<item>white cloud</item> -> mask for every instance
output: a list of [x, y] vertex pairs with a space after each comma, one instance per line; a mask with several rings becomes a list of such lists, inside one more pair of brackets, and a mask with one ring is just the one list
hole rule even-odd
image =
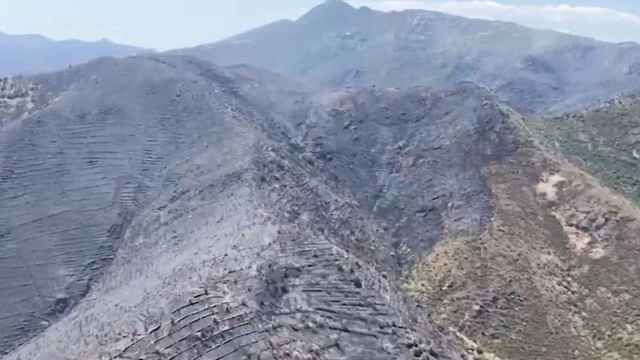
[[633, 41], [640, 42], [640, 16], [604, 7], [591, 7], [562, 4], [533, 6], [534, 5], [511, 5], [489, 0], [473, 0], [469, 1], [451, 0], [383, 0], [379, 1], [370, 0], [352, 1], [352, 4], [360, 6], [364, 5], [377, 9], [385, 11], [409, 9], [422, 9], [443, 12], [466, 17], [483, 19], [509, 21], [536, 28], [556, 30], [613, 42]]

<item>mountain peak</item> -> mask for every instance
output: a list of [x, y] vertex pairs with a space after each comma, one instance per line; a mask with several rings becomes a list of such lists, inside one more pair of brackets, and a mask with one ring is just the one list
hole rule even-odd
[[323, 20], [333, 19], [354, 13], [357, 9], [343, 0], [327, 0], [319, 5], [311, 9], [309, 12], [302, 16], [300, 20], [305, 21], [316, 19]]
[[346, 2], [342, 0], [325, 0], [323, 3], [317, 6], [310, 11], [310, 13], [312, 12], [337, 13], [348, 13], [352, 12], [356, 10], [356, 8]]
[[320, 6], [338, 8], [345, 8], [354, 9], [354, 7], [342, 0], [325, 0]]

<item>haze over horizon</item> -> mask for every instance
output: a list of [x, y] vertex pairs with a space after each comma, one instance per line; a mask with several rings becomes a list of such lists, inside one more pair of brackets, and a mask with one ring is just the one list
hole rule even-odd
[[[117, 0], [108, 3], [82, 2], [74, 0], [61, 0], [52, 5], [33, 0], [20, 1], [0, 0], [0, 7], [6, 10], [0, 13], [1, 32], [12, 34], [38, 34], [58, 40], [71, 39], [94, 41], [105, 39], [124, 44], [159, 50], [166, 50], [193, 46], [217, 41], [273, 21], [284, 19], [295, 19], [324, 0], [273, 0], [268, 2], [252, 0], [240, 0], [224, 3], [213, 3], [202, 0], [190, 0], [186, 3], [159, 3], [143, 0], [133, 3]], [[380, 10], [426, 9], [474, 18], [509, 21], [536, 28], [556, 30], [612, 42], [640, 41], [640, 4], [630, 0], [608, 1], [598, 0], [415, 0], [354, 0], [348, 2], [355, 6], [367, 6]]]

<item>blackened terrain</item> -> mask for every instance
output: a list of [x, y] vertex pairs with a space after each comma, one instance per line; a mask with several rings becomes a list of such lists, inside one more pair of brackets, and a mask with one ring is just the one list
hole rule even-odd
[[481, 169], [491, 162], [501, 162], [519, 147], [515, 128], [493, 95], [470, 83], [440, 91], [416, 88], [403, 91], [368, 89], [306, 94], [301, 87], [277, 75], [247, 67], [218, 68], [198, 60], [175, 56], [149, 56], [118, 60], [100, 60], [60, 73], [26, 79], [36, 100], [28, 111], [7, 121], [2, 131], [3, 258], [2, 307], [3, 349], [11, 350], [45, 329], [42, 335], [9, 356], [37, 359], [88, 358], [98, 356], [170, 359], [237, 358], [251, 354], [275, 358], [295, 354], [314, 354], [321, 358], [460, 358], [462, 351], [453, 349], [449, 332], [440, 333], [401, 291], [403, 274], [448, 231], [481, 232], [491, 218], [490, 190]]

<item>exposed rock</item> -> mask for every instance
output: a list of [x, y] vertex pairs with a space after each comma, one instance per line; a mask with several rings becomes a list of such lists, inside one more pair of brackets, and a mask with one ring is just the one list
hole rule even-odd
[[0, 79], [0, 128], [19, 117], [25, 117], [29, 114], [34, 111], [38, 103], [38, 92], [39, 86], [35, 82], [19, 77], [6, 77]]

